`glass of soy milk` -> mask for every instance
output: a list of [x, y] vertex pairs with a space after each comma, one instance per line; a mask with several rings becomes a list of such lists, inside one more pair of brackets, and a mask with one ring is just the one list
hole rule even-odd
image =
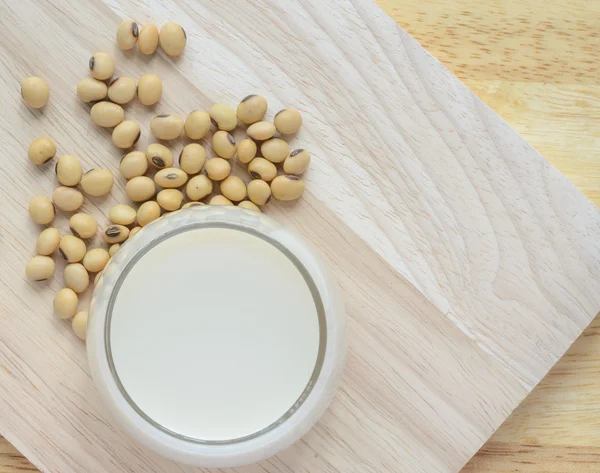
[[315, 424], [328, 405], [340, 380], [346, 350], [345, 315], [337, 286], [320, 257], [301, 237], [265, 214], [234, 207], [196, 206], [165, 216], [148, 225], [122, 246], [105, 269], [94, 291], [88, 327], [87, 348], [92, 374], [99, 393], [116, 420], [135, 439], [156, 452], [180, 462], [207, 467], [228, 467], [252, 463], [271, 456], [295, 442]]

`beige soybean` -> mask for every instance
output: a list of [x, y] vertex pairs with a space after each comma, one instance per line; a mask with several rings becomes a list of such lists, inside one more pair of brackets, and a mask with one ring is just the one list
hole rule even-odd
[[214, 181], [220, 181], [224, 179], [229, 175], [231, 171], [231, 167], [230, 163], [226, 160], [222, 158], [212, 158], [206, 162], [205, 166], [205, 170], [209, 178]]
[[111, 225], [105, 229], [102, 233], [102, 238], [105, 242], [110, 243], [120, 243], [124, 241], [128, 238], [130, 232], [128, 228], [122, 225]]
[[48, 224], [52, 222], [55, 216], [55, 211], [54, 206], [51, 200], [45, 197], [41, 196], [36, 196], [30, 201], [28, 209], [30, 215], [33, 221], [38, 224]]
[[159, 139], [166, 140], [170, 140], [178, 138], [182, 133], [184, 126], [184, 121], [180, 116], [172, 114], [163, 114], [155, 117], [151, 120], [150, 129], [153, 136]]
[[83, 174], [82, 167], [78, 159], [70, 155], [63, 155], [57, 161], [55, 169], [57, 180], [64, 186], [73, 187], [80, 183]]
[[210, 130], [211, 124], [211, 120], [209, 114], [201, 110], [197, 110], [189, 114], [186, 118], [184, 126], [185, 132], [187, 136], [191, 139], [196, 139], [196, 140], [204, 138]]
[[94, 248], [87, 252], [84, 257], [82, 263], [85, 268], [88, 272], [95, 273], [103, 270], [110, 259], [110, 255], [105, 249], [101, 248]]
[[186, 194], [190, 200], [197, 201], [202, 199], [207, 196], [212, 192], [213, 188], [213, 183], [207, 176], [203, 175], [199, 175], [190, 179], [187, 184], [186, 189]]
[[159, 42], [159, 32], [158, 27], [154, 24], [147, 24], [142, 27], [139, 33], [138, 38], [138, 48], [141, 53], [145, 55], [149, 55], [154, 54], [158, 46]]
[[128, 240], [129, 239], [130, 239], [136, 235], [142, 228], [141, 226], [137, 226], [133, 228], [132, 228], [129, 234]]
[[246, 138], [240, 142], [237, 148], [237, 157], [239, 162], [243, 164], [247, 164], [255, 158], [257, 153], [257, 145], [252, 139]]
[[80, 208], [83, 203], [83, 197], [82, 193], [78, 190], [74, 188], [62, 186], [55, 189], [53, 193], [52, 200], [55, 205], [62, 211], [71, 212], [75, 211]]
[[80, 186], [85, 194], [96, 197], [105, 195], [109, 193], [114, 183], [114, 178], [111, 172], [105, 169], [98, 168], [100, 169], [93, 169], [85, 173], [81, 179]]
[[274, 118], [274, 124], [278, 132], [285, 135], [289, 134], [293, 134], [298, 132], [302, 125], [302, 117], [299, 111], [292, 109], [284, 109], [277, 113]]
[[170, 22], [161, 27], [159, 34], [159, 43], [162, 50], [169, 56], [177, 56], [181, 54], [185, 47], [187, 38], [184, 30], [178, 23]]
[[62, 288], [55, 296], [53, 303], [53, 307], [55, 312], [61, 319], [65, 320], [71, 318], [76, 314], [79, 301], [77, 294], [71, 288]]
[[52, 258], [48, 256], [37, 255], [30, 259], [26, 266], [26, 275], [29, 280], [36, 281], [41, 281], [49, 279], [53, 276], [55, 269], [55, 264]]
[[137, 221], [138, 225], [143, 227], [147, 225], [153, 221], [159, 218], [161, 214], [161, 209], [159, 205], [156, 201], [149, 201], [142, 204], [139, 208], [137, 212]]
[[138, 25], [135, 21], [131, 20], [123, 20], [120, 24], [117, 30], [116, 39], [118, 47], [122, 50], [130, 50], [135, 47], [138, 40], [139, 33], [139, 29]]
[[261, 144], [261, 153], [264, 158], [274, 163], [281, 163], [289, 156], [290, 152], [290, 148], [287, 142], [278, 138], [273, 138]]
[[69, 220], [69, 226], [73, 234], [78, 237], [84, 239], [92, 238], [96, 234], [97, 230], [97, 223], [94, 217], [90, 215], [83, 213], [75, 213]]
[[21, 87], [21, 94], [26, 104], [30, 107], [36, 109], [44, 107], [47, 103], [49, 99], [49, 87], [46, 81], [39, 77], [29, 77], [22, 82]]
[[205, 204], [201, 202], [188, 202], [182, 206], [182, 209], [199, 206], [205, 206]]
[[34, 140], [30, 145], [28, 149], [28, 157], [31, 162], [37, 165], [41, 165], [45, 163], [54, 157], [56, 153], [56, 146], [52, 139], [48, 137], [41, 137]]
[[262, 180], [258, 179], [254, 179], [248, 183], [247, 187], [247, 191], [248, 197], [254, 204], [259, 205], [264, 205], [268, 203], [271, 197], [271, 190], [270, 185], [266, 182]]
[[243, 180], [236, 176], [229, 175], [226, 179], [221, 182], [220, 186], [220, 190], [222, 194], [230, 200], [236, 202], [242, 201], [246, 196], [246, 185]]
[[212, 122], [219, 130], [230, 131], [234, 130], [237, 126], [237, 119], [236, 112], [230, 107], [226, 105], [222, 104], [216, 104], [210, 108], [209, 114]]
[[267, 109], [267, 101], [263, 96], [257, 95], [249, 95], [243, 99], [238, 106], [237, 111], [237, 117], [243, 124], [249, 125], [261, 121], [265, 116]]
[[124, 120], [124, 110], [120, 105], [106, 101], [101, 101], [93, 105], [90, 112], [93, 123], [101, 127], [114, 127]]
[[156, 184], [163, 188], [177, 188], [183, 186], [187, 181], [188, 177], [186, 173], [180, 169], [176, 168], [166, 168], [157, 172], [154, 178]]
[[114, 60], [108, 53], [99, 52], [90, 58], [89, 62], [89, 66], [90, 72], [93, 78], [100, 80], [106, 80], [111, 78], [114, 73], [115, 69]]
[[137, 85], [131, 77], [121, 77], [119, 78], [115, 78], [110, 84], [108, 91], [108, 98], [113, 102], [120, 104], [125, 104], [131, 102], [135, 98]]
[[76, 263], [81, 261], [85, 255], [87, 250], [85, 243], [79, 238], [73, 235], [66, 235], [61, 238], [59, 245], [59, 253], [64, 259], [70, 263]]
[[[97, 273], [94, 279], [94, 285], [97, 285], [99, 280], [100, 280], [101, 276], [103, 272], [104, 271], [101, 271]], [[118, 243], [117, 246], [119, 246]], [[113, 246], [115, 246], [114, 244]]]
[[274, 164], [266, 159], [259, 157], [257, 157], [249, 163], [248, 168], [249, 173], [253, 179], [260, 179], [267, 182], [273, 180], [277, 175], [277, 169]]
[[132, 120], [125, 120], [117, 125], [112, 132], [112, 139], [114, 144], [118, 147], [124, 149], [130, 148], [137, 143], [141, 135], [141, 128], [139, 122]]
[[126, 195], [134, 202], [143, 202], [152, 198], [156, 192], [156, 186], [153, 180], [146, 176], [137, 176], [128, 181], [125, 186]]
[[181, 191], [174, 189], [164, 189], [158, 193], [156, 199], [159, 205], [164, 209], [168, 211], [172, 211], [180, 209], [182, 205], [184, 197]]
[[130, 225], [135, 222], [137, 214], [136, 210], [132, 207], [128, 205], [124, 204], [117, 204], [110, 209], [109, 214], [109, 218], [112, 223], [125, 226]]
[[200, 144], [194, 143], [190, 143], [184, 147], [179, 157], [179, 165], [181, 169], [189, 175], [198, 174], [204, 166], [206, 159], [206, 153], [204, 149]]
[[65, 268], [63, 274], [65, 285], [76, 293], [81, 293], [85, 291], [89, 285], [89, 275], [87, 271], [84, 266], [80, 263], [75, 263], [73, 264], [68, 264]]
[[243, 201], [238, 204], [238, 207], [240, 207], [259, 212], [261, 212], [260, 208], [255, 204], [250, 201]]
[[310, 154], [307, 150], [301, 149], [296, 149], [290, 153], [290, 154], [285, 160], [283, 164], [283, 169], [286, 174], [291, 174], [298, 175], [304, 173], [308, 167], [310, 162]]
[[146, 172], [148, 168], [148, 161], [145, 153], [140, 151], [132, 151], [124, 156], [121, 160], [119, 168], [122, 176], [127, 179], [131, 179], [138, 176], [143, 176]]
[[173, 165], [174, 160], [171, 151], [165, 146], [161, 144], [157, 143], [152, 143], [147, 147], [146, 151], [146, 155], [148, 162], [157, 168], [161, 169], [169, 167]]
[[81, 311], [74, 316], [72, 320], [72, 328], [77, 337], [82, 340], [86, 340], [87, 327], [88, 321], [88, 311]]
[[107, 85], [103, 82], [92, 77], [87, 77], [79, 82], [77, 88], [77, 95], [79, 99], [86, 103], [99, 101], [104, 99], [107, 97], [108, 89]]
[[276, 131], [275, 127], [272, 123], [265, 121], [260, 121], [249, 126], [246, 131], [247, 135], [254, 140], [262, 141], [267, 140], [273, 137]]
[[220, 157], [227, 159], [231, 159], [234, 157], [237, 150], [235, 140], [232, 135], [225, 131], [220, 130], [215, 133], [212, 138], [212, 146], [215, 153]]
[[121, 245], [118, 243], [114, 244], [112, 244], [109, 248], [108, 252], [110, 257], [112, 257], [116, 254], [119, 249]]
[[221, 195], [217, 195], [210, 199], [209, 205], [213, 205], [228, 206], [233, 206], [234, 204], [228, 199], [225, 196]]
[[162, 93], [162, 83], [158, 76], [151, 74], [146, 74], [139, 79], [137, 91], [138, 99], [143, 105], [150, 106], [156, 104], [160, 100]]
[[276, 199], [282, 201], [288, 201], [298, 199], [303, 194], [305, 187], [303, 180], [294, 175], [283, 175], [275, 178], [271, 183], [272, 196]]
[[60, 233], [58, 229], [54, 228], [47, 228], [41, 232], [37, 239], [36, 244], [36, 250], [39, 255], [47, 256], [50, 255], [57, 249], [60, 242]]

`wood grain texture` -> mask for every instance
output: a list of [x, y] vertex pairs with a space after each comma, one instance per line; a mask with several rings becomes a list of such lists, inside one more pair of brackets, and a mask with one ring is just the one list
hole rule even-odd
[[[139, 13], [139, 7], [111, 3], [112, 11], [99, 2], [88, 2], [68, 14], [77, 20], [88, 7], [97, 19], [92, 30], [82, 20], [66, 27], [57, 50], [37, 58], [36, 36], [23, 37], [22, 30], [41, 32], [50, 24], [63, 26], [64, 2], [51, 6], [26, 1], [18, 6], [5, 4], [2, 44], [4, 90], [0, 98], [11, 120], [28, 132], [2, 135], [3, 145], [14, 158], [1, 178], [15, 207], [0, 209], [10, 245], [2, 246], [10, 268], [2, 277], [2, 325], [9, 328], [0, 337], [3, 358], [0, 397], [0, 428], [31, 458], [51, 471], [81, 471], [84, 458], [85, 471], [174, 470], [172, 466], [132, 446], [128, 457], [123, 453], [126, 440], [105, 421], [86, 374], [81, 347], [48, 310], [52, 291], [38, 291], [22, 281], [22, 266], [35, 230], [23, 214], [29, 188], [17, 188], [16, 180], [31, 186], [31, 171], [18, 159], [33, 133], [43, 130], [87, 162], [116, 167], [117, 158], [105, 134], [93, 129], [70, 93], [59, 92], [40, 121], [24, 110], [14, 92], [19, 78], [42, 68], [54, 91], [71, 91], [85, 71], [85, 58], [96, 49], [111, 50], [117, 14], [180, 19], [191, 35], [186, 56], [174, 65], [159, 57], [151, 61], [152, 69], [170, 79], [162, 109], [187, 113], [190, 100], [204, 108], [215, 100], [235, 102], [250, 89], [266, 90], [271, 104], [295, 105], [305, 113], [307, 128], [297, 139], [309, 144], [318, 159], [308, 178], [310, 193], [297, 207], [273, 206], [272, 213], [295, 226], [327, 254], [346, 293], [351, 319], [351, 354], [345, 382], [330, 411], [303, 442], [274, 459], [248, 471], [396, 471], [456, 471], [547, 370], [598, 310], [598, 249], [592, 239], [598, 232], [598, 214], [559, 175], [412, 41], [369, 4], [347, 3], [314, 7], [311, 3], [256, 5], [231, 10], [222, 5], [179, 2]], [[240, 28], [248, 14], [274, 21], [273, 31], [250, 31], [242, 41]], [[119, 69], [138, 77], [149, 65], [134, 56], [128, 62], [117, 52]], [[87, 209], [101, 217], [123, 189], [121, 182], [109, 200], [95, 202]], [[34, 184], [48, 193], [53, 185], [50, 174], [42, 173]], [[24, 314], [15, 314], [8, 302], [26, 299]], [[10, 51], [17, 37], [26, 51], [16, 58]], [[148, 118], [136, 107], [128, 113]], [[55, 279], [50, 285], [55, 291], [61, 283]]]

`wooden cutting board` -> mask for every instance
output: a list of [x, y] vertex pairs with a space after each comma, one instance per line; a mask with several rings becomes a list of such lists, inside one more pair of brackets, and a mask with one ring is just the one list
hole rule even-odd
[[[325, 418], [302, 441], [274, 459], [236, 471], [245, 472], [453, 472], [459, 469], [541, 378], [600, 309], [599, 215], [593, 206], [519, 136], [375, 6], [367, 2], [204, 2], [192, 1], [136, 3], [26, 0], [0, 3], [1, 160], [0, 249], [0, 432], [45, 472], [199, 471], [167, 461], [131, 443], [114, 425], [98, 401], [87, 372], [84, 347], [51, 311], [52, 296], [62, 285], [61, 269], [47, 286], [27, 283], [22, 272], [40, 229], [27, 219], [26, 202], [36, 194], [50, 195], [55, 185], [52, 168], [36, 169], [26, 161], [26, 146], [37, 136], [50, 135], [57, 141], [60, 153], [76, 154], [88, 167], [105, 166], [117, 174], [119, 156], [106, 132], [91, 125], [87, 107], [77, 102], [74, 91], [78, 80], [87, 75], [87, 58], [97, 50], [114, 53], [118, 74], [137, 77], [152, 71], [165, 80], [163, 101], [151, 112], [136, 104], [127, 108], [127, 115], [145, 123], [141, 150], [146, 146], [148, 118], [159, 112], [187, 113], [219, 101], [233, 105], [251, 92], [263, 93], [270, 102], [269, 118], [283, 106], [296, 106], [305, 115], [305, 128], [291, 143], [313, 151], [306, 198], [294, 205], [272, 204], [266, 211], [301, 231], [328, 259], [344, 292], [349, 316], [350, 354], [343, 384]], [[114, 46], [114, 32], [122, 16], [144, 22], [180, 21], [189, 37], [185, 55], [180, 60], [118, 52]], [[53, 90], [51, 104], [42, 112], [31, 112], [20, 101], [19, 82], [28, 75], [45, 76]], [[123, 200], [123, 181], [120, 177], [108, 199], [87, 199], [84, 209], [103, 223], [110, 205]], [[66, 232], [66, 217], [56, 222]]]

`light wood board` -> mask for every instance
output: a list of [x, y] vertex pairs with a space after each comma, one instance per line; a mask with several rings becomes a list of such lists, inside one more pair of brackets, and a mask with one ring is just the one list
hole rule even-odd
[[[62, 148], [82, 157], [88, 164], [115, 167], [119, 159], [106, 134], [90, 126], [84, 107], [76, 103], [72, 93], [92, 50], [111, 50], [118, 15], [132, 15], [143, 22], [150, 18], [179, 19], [190, 36], [185, 57], [175, 63], [158, 56], [149, 61], [116, 53], [120, 72], [137, 76], [150, 69], [165, 78], [166, 97], [156, 111], [185, 112], [218, 101], [233, 103], [251, 90], [265, 93], [275, 111], [284, 104], [301, 108], [308, 124], [298, 139], [317, 156], [308, 178], [310, 193], [296, 206], [273, 205], [270, 212], [298, 228], [327, 255], [345, 292], [350, 316], [351, 353], [343, 387], [322, 422], [300, 443], [275, 459], [247, 471], [383, 471], [457, 471], [536, 383], [598, 311], [598, 213], [572, 186], [381, 12], [368, 3], [338, 4], [280, 3], [229, 6], [183, 2], [149, 7], [92, 3], [65, 5], [25, 2], [3, 6], [1, 105], [15, 129], [1, 133], [2, 145], [7, 152], [2, 177], [6, 205], [1, 207], [5, 269], [2, 273], [0, 431], [38, 465], [49, 471], [177, 471], [177, 467], [131, 445], [104, 417], [86, 373], [82, 347], [48, 309], [54, 291], [61, 286], [60, 276], [44, 291], [23, 281], [22, 268], [38, 230], [26, 220], [25, 205], [32, 192], [52, 192], [52, 172], [35, 173], [22, 158], [28, 142], [41, 131], [54, 136]], [[18, 80], [34, 72], [47, 77], [54, 93], [52, 105], [39, 117], [24, 109], [18, 97]], [[86, 206], [100, 218], [120, 195], [122, 181], [111, 197]], [[274, 27], [241, 32], [249, 17], [260, 17]], [[136, 106], [128, 112], [141, 118], [149, 116]], [[82, 18], [84, 10], [96, 20], [92, 26]], [[41, 38], [52, 47], [39, 54]], [[18, 44], [25, 51], [10, 51]]]

